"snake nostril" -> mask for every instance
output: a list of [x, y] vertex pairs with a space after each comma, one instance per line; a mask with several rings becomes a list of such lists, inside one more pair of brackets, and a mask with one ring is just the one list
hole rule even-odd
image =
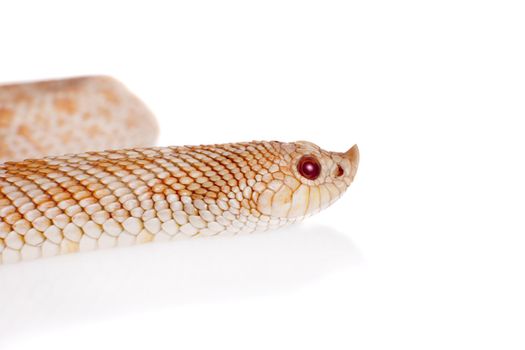
[[340, 165], [338, 165], [336, 170], [336, 174], [335, 172], [336, 177], [340, 177], [344, 175], [344, 170], [342, 166]]

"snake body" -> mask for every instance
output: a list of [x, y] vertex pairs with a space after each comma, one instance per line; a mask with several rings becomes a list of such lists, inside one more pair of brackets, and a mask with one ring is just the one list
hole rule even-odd
[[[356, 146], [343, 153], [325, 151], [312, 143], [303, 141], [290, 143], [270, 141], [175, 147], [143, 147], [154, 142], [157, 131], [156, 123], [148, 109], [119, 83], [103, 76], [0, 87], [0, 158], [17, 160], [0, 164], [0, 264], [81, 251], [156, 241], [167, 241], [190, 236], [248, 233], [281, 227], [299, 221], [330, 205], [342, 195], [354, 179], [360, 155]], [[74, 153], [83, 150], [90, 152], [21, 160], [28, 157], [41, 157], [47, 152], [51, 154]], [[66, 137], [67, 131], [74, 132], [74, 137]], [[299, 165], [306, 160], [307, 165], [303, 170]]]

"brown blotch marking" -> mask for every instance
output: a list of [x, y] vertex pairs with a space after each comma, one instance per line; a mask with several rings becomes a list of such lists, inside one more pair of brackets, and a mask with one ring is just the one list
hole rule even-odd
[[106, 89], [101, 92], [107, 101], [115, 105], [120, 103], [120, 100], [118, 96], [112, 91], [108, 89]]
[[102, 129], [97, 125], [93, 125], [86, 129], [87, 134], [90, 138], [94, 138], [100, 135], [103, 135], [104, 133]]
[[109, 121], [111, 118], [111, 113], [109, 109], [105, 107], [101, 107], [99, 108], [98, 109], [98, 113], [104, 118]]
[[30, 127], [27, 125], [23, 124], [18, 127], [17, 131], [17, 135], [25, 139], [40, 152], [44, 152], [45, 150], [40, 144], [39, 142], [35, 140], [33, 136]]
[[0, 107], [0, 127], [8, 127], [11, 123], [14, 117], [14, 113], [11, 109], [5, 108]]
[[33, 100], [33, 98], [28, 94], [24, 92], [17, 92], [13, 97], [13, 101], [16, 103], [31, 103]]
[[64, 127], [65, 124], [66, 126], [66, 119], [65, 119], [61, 117], [59, 117], [56, 122], [58, 127], [60, 128]]
[[140, 124], [138, 117], [132, 114], [127, 117], [125, 123], [126, 123], [126, 127], [131, 129], [132, 128], [138, 128]]
[[70, 132], [63, 132], [59, 137], [63, 144], [67, 144], [71, 143], [71, 142], [74, 137], [74, 135]]
[[44, 115], [40, 113], [35, 116], [35, 124], [39, 125], [39, 127], [48, 128], [50, 127], [50, 120]]
[[77, 108], [76, 104], [74, 100], [70, 98], [56, 98], [54, 102], [54, 105], [57, 110], [64, 113], [68, 114], [72, 114], [76, 112]]
[[13, 153], [9, 148], [5, 141], [1, 140], [0, 141], [0, 158], [8, 159], [13, 157]]

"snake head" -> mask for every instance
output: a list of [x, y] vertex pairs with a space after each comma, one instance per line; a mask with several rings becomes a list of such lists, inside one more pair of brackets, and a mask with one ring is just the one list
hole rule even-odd
[[266, 177], [266, 187], [260, 194], [257, 200], [257, 208], [263, 214], [275, 218], [298, 219], [314, 214], [334, 203], [346, 190], [353, 181], [357, 171], [359, 160], [359, 151], [357, 145], [342, 153], [325, 151], [313, 143], [302, 141], [291, 143], [274, 143], [274, 147], [279, 150], [276, 162], [270, 169], [269, 173]]

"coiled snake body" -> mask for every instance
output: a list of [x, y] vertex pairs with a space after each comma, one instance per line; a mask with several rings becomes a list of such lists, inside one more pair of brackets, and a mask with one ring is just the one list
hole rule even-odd
[[246, 233], [276, 228], [298, 221], [328, 206], [341, 196], [353, 180], [357, 170], [359, 155], [356, 145], [344, 153], [328, 152], [309, 142], [286, 143], [274, 141], [224, 144], [220, 145], [144, 148], [153, 144], [157, 133], [156, 121], [145, 106], [119, 83], [108, 77], [88, 77], [54, 81], [0, 86], [0, 161], [8, 161], [0, 165], [0, 264], [79, 251], [154, 241], [167, 241], [189, 236]]

